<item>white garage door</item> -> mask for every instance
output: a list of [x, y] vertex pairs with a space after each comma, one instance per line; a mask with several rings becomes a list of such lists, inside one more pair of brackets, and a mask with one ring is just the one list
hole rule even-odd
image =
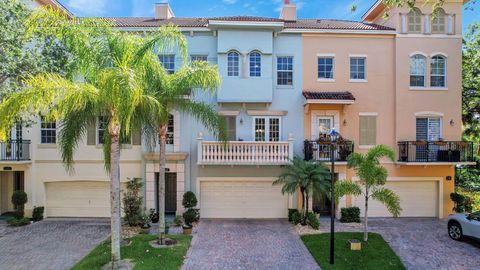
[[200, 189], [200, 207], [201, 217], [208, 218], [285, 218], [288, 214], [288, 197], [281, 194], [281, 186], [272, 186], [272, 181], [264, 181], [260, 182], [256, 181], [237, 181], [233, 182], [225, 181], [202, 181]]
[[[438, 181], [395, 181], [387, 182], [385, 187], [394, 191], [400, 198], [400, 204], [402, 208], [401, 217], [438, 217]], [[389, 213], [384, 205], [370, 198], [369, 201], [369, 208], [368, 213], [369, 217], [391, 217], [391, 214]], [[364, 214], [364, 198], [359, 197], [355, 197], [352, 202], [360, 208], [362, 218]]]
[[72, 182], [52, 182], [46, 183], [46, 213], [48, 217], [110, 217], [110, 189], [109, 182], [85, 181], [74, 181]]

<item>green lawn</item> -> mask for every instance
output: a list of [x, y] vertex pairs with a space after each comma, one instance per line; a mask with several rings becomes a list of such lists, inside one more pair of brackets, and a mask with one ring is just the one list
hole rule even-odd
[[[329, 264], [329, 252], [330, 234], [328, 233], [313, 235], [306, 235], [301, 237], [304, 243], [322, 269], [370, 269], [374, 270], [381, 269], [406, 269], [396, 254], [384, 240], [381, 235], [374, 233], [369, 233], [369, 239], [367, 243], [363, 242], [363, 233], [340, 232], [335, 234], [335, 262], [334, 266]], [[348, 243], [348, 239], [355, 239], [362, 240], [362, 251], [350, 251]]]
[[[177, 235], [169, 235], [168, 237], [177, 240], [180, 245], [174, 247], [157, 249], [150, 246], [149, 241], [156, 239], [156, 235], [138, 235], [131, 238], [132, 242], [129, 246], [122, 246], [121, 251], [122, 259], [131, 259], [135, 264], [134, 269], [139, 269], [144, 270], [153, 269], [157, 270], [164, 269], [180, 269], [191, 241], [191, 236]], [[74, 270], [94, 270], [99, 269], [109, 262], [110, 258], [110, 241], [106, 241], [99, 245], [71, 269]]]

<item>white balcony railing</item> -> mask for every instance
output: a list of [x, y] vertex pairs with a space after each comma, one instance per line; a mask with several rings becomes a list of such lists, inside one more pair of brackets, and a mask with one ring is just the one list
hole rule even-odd
[[212, 141], [204, 141], [200, 133], [199, 135], [198, 142], [198, 164], [201, 165], [281, 165], [288, 164], [293, 157], [293, 139], [290, 135], [288, 141], [274, 142], [231, 141], [226, 142]]

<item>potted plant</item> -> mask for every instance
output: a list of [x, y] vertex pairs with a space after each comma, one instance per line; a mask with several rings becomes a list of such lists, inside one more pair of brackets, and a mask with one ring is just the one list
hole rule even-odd
[[185, 213], [184, 211], [183, 216], [184, 223], [182, 227], [183, 229], [183, 233], [187, 235], [189, 235], [192, 233], [193, 223], [199, 220], [199, 210], [195, 208], [198, 202], [196, 197], [194, 193], [190, 191], [187, 191], [183, 196], [182, 204], [185, 209]]
[[151, 208], [150, 211], [150, 216], [151, 222], [155, 224], [158, 223], [159, 219], [158, 211], [157, 213], [154, 208]]

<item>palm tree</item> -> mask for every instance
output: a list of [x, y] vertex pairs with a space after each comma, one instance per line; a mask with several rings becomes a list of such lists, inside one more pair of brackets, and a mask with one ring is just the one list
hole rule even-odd
[[349, 182], [351, 181], [338, 181], [335, 185], [335, 195], [337, 199], [349, 194], [356, 196], [364, 195], [365, 200], [364, 223], [364, 241], [368, 241], [368, 209], [369, 197], [380, 202], [385, 205], [387, 209], [394, 217], [399, 217], [401, 210], [399, 196], [389, 189], [382, 187], [385, 185], [388, 175], [387, 171], [380, 163], [380, 158], [387, 158], [394, 161], [395, 155], [393, 150], [384, 145], [379, 145], [370, 149], [366, 154], [356, 153], [352, 153], [348, 158], [348, 167], [353, 168], [360, 179], [359, 183]]
[[[151, 39], [143, 50], [150, 51], [156, 48], [158, 53], [162, 53], [162, 50], [169, 52], [173, 49], [177, 49], [180, 53], [182, 61], [182, 66], [175, 73], [170, 74], [157, 59], [146, 65], [144, 87], [149, 94], [153, 96], [160, 105], [154, 113], [158, 124], [159, 160], [159, 182], [158, 186], [159, 218], [159, 244], [163, 244], [165, 229], [165, 183], [166, 149], [167, 131], [169, 114], [174, 109], [193, 117], [203, 124], [206, 128], [216, 136], [226, 141], [226, 129], [224, 120], [218, 114], [214, 107], [204, 103], [195, 100], [195, 95], [214, 94], [220, 83], [220, 77], [216, 65], [210, 65], [204, 61], [193, 61], [190, 65], [188, 61], [187, 44], [185, 38], [178, 28], [174, 26], [167, 26], [161, 28], [158, 36]], [[163, 45], [159, 46], [159, 41]]]
[[103, 138], [104, 162], [106, 170], [110, 177], [111, 225], [111, 242], [112, 268], [117, 270], [120, 259], [121, 220], [120, 201], [120, 149], [122, 144], [135, 131], [148, 128], [154, 119], [150, 111], [158, 111], [160, 105], [157, 100], [147, 95], [143, 88], [142, 79], [145, 75], [145, 68], [151, 61], [152, 54], [141, 50], [145, 45], [141, 38], [112, 30], [110, 27], [99, 22], [88, 20], [71, 23], [63, 14], [50, 10], [39, 10], [32, 15], [30, 26], [40, 25], [40, 32], [55, 34], [58, 40], [64, 44], [73, 60], [65, 76], [52, 73], [30, 76], [24, 83], [26, 88], [7, 97], [0, 106], [0, 139], [5, 139], [8, 131], [18, 117], [44, 116], [48, 118], [60, 120], [58, 140], [60, 152], [67, 170], [73, 171], [73, 154], [86, 132], [89, 125], [95, 123], [100, 115], [106, 122], [106, 131]]
[[308, 212], [309, 198], [313, 196], [317, 196], [328, 191], [330, 187], [330, 173], [327, 167], [322, 162], [306, 161], [300, 158], [295, 157], [290, 164], [286, 166], [285, 172], [280, 175], [278, 179], [273, 182], [273, 185], [283, 184], [282, 193], [292, 194], [299, 190], [302, 197], [302, 211], [304, 215], [303, 225], [307, 224], [306, 223]]

